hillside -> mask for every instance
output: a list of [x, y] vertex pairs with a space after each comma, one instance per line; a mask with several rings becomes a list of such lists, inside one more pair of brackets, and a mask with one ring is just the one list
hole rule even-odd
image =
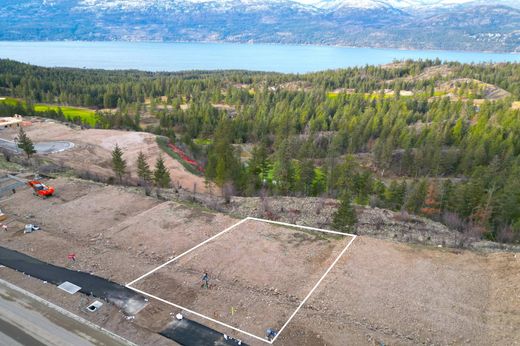
[[[40, 103], [87, 107], [97, 111], [95, 128], [143, 131], [167, 137], [204, 171], [205, 179], [186, 167], [186, 162], [168, 151], [164, 155], [172, 155], [172, 182], [179, 182], [189, 192], [205, 190], [210, 194], [221, 194], [228, 202], [231, 196], [254, 197], [279, 196], [333, 198], [339, 199], [347, 195], [355, 205], [383, 208], [406, 214], [420, 215], [442, 223], [465, 238], [485, 239], [503, 242], [518, 242], [520, 238], [520, 186], [518, 182], [520, 151], [520, 118], [517, 103], [520, 98], [519, 64], [485, 64], [475, 65], [429, 61], [405, 61], [386, 66], [371, 66], [298, 75], [236, 71], [164, 73], [43, 68], [7, 61], [0, 61], [0, 93], [20, 98], [0, 103], [0, 115], [24, 114], [67, 121], [66, 115], [51, 108], [41, 112], [32, 105]], [[103, 181], [112, 179], [109, 152], [118, 139], [108, 142], [98, 130], [84, 130], [65, 140], [80, 140], [81, 134], [94, 134], [103, 144], [103, 161], [94, 164]], [[131, 163], [126, 176], [136, 183], [135, 160], [139, 148], [121, 144]], [[146, 150], [157, 158], [157, 145], [148, 142]], [[263, 207], [267, 217], [276, 218], [277, 211]], [[75, 123], [89, 128], [89, 123], [75, 117]], [[81, 160], [73, 157], [69, 160], [81, 166]], [[216, 184], [206, 190], [206, 181]]]
[[3, 2], [0, 14], [0, 40], [31, 40], [162, 41], [249, 42], [342, 45], [346, 46], [421, 49], [470, 50], [515, 52], [520, 50], [520, 10], [516, 1], [483, 2], [479, 1], [432, 1], [428, 0], [392, 1], [375, 0], [355, 1], [302, 1], [280, 0], [263, 1], [229, 0], [214, 1], [166, 0], [143, 1], [127, 0], [110, 1], [104, 0], [8, 0]]

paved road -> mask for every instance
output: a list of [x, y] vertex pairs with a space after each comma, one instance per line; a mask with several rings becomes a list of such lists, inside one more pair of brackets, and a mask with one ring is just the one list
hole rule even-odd
[[63, 267], [55, 266], [19, 252], [0, 246], [0, 264], [7, 266], [18, 271], [39, 279], [56, 285], [60, 285], [66, 281], [73, 283], [81, 288], [81, 292], [87, 295], [100, 298], [112, 303], [118, 307], [128, 315], [135, 315], [148, 304], [144, 296], [126, 287], [114, 282], [92, 274], [75, 270], [71, 270]]
[[117, 339], [112, 336], [69, 317], [18, 291], [11, 288], [0, 282], [0, 345], [21, 346], [19, 345], [42, 346], [50, 345], [79, 346], [104, 345], [113, 346], [128, 345], [121, 339]]
[[[35, 150], [40, 154], [49, 154], [63, 151], [68, 150], [74, 147], [74, 143], [66, 141], [52, 141], [50, 142], [39, 142], [34, 144]], [[12, 152], [20, 153], [21, 151], [13, 141], [6, 140], [4, 139], [0, 139], [0, 147], [1, 147]]]

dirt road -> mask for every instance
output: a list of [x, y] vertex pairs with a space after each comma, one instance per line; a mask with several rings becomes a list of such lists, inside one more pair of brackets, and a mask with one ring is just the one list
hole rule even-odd
[[107, 333], [89, 326], [81, 322], [79, 318], [77, 320], [65, 315], [26, 295], [7, 286], [4, 282], [0, 281], [0, 345], [33, 345], [37, 346], [50, 345], [75, 345], [79, 346], [96, 345], [134, 345], [120, 338], [117, 339]]

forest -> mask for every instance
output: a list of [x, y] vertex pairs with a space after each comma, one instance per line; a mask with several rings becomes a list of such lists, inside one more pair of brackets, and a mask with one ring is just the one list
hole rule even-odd
[[[463, 64], [436, 60], [395, 62], [386, 66], [367, 66], [299, 75], [242, 71], [194, 71], [163, 73], [37, 67], [8, 60], [0, 60], [0, 96], [10, 98], [0, 102], [0, 117], [16, 113], [76, 122], [85, 127], [109, 128], [151, 132], [165, 137], [185, 150], [203, 166], [206, 178], [220, 187], [224, 193], [245, 196], [274, 195], [343, 197], [349, 195], [355, 204], [399, 210], [429, 217], [461, 232], [469, 232], [491, 240], [510, 242], [520, 242], [520, 85], [520, 64]], [[83, 107], [95, 110], [96, 121], [65, 117], [61, 108], [49, 107], [42, 111], [35, 110], [34, 104]]]

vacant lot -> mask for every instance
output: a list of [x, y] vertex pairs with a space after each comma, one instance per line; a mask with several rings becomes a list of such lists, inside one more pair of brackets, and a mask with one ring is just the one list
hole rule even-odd
[[[136, 283], [134, 287], [166, 300], [256, 335], [262, 337], [268, 327], [280, 329], [353, 237], [347, 236], [331, 236], [324, 233], [279, 226], [252, 220], [248, 220]], [[201, 289], [202, 277], [206, 271], [211, 279], [209, 289]]]
[[[401, 244], [359, 236], [277, 340], [276, 345], [370, 345], [375, 343], [415, 345], [420, 344], [457, 344], [516, 345], [520, 339], [520, 255], [509, 253], [487, 254]], [[52, 263], [84, 270], [125, 284], [239, 221], [227, 216], [171, 202], [163, 202], [123, 188], [64, 178], [46, 182], [56, 187], [58, 196], [44, 200], [37, 198], [27, 189], [21, 190], [0, 205], [1, 210], [9, 216], [9, 231], [0, 233], [0, 244]], [[306, 293], [344, 244], [345, 239], [326, 239], [268, 224], [244, 223], [242, 228], [213, 244], [208, 243], [174, 265], [166, 267], [142, 282], [145, 288], [166, 299], [179, 299], [189, 305], [261, 334], [267, 326], [278, 327]], [[131, 329], [133, 325], [156, 332], [161, 330], [178, 310], [166, 304], [153, 301], [130, 323], [118, 316], [106, 317], [103, 324], [118, 329]], [[242, 337], [241, 335], [187, 313], [187, 316], [227, 334]], [[43, 231], [23, 235], [22, 229], [25, 223], [41, 224]], [[213, 286], [208, 290], [201, 288], [201, 273], [208, 270]], [[40, 292], [59, 301], [62, 293], [48, 285]], [[71, 264], [66, 258], [69, 252], [76, 252], [77, 261]], [[22, 286], [26, 281], [2, 272]], [[148, 339], [139, 333], [139, 344], [146, 344]], [[243, 337], [249, 343], [258, 346], [261, 342]], [[79, 309], [85, 305], [78, 302], [69, 306]], [[232, 316], [230, 306], [237, 308]]]

